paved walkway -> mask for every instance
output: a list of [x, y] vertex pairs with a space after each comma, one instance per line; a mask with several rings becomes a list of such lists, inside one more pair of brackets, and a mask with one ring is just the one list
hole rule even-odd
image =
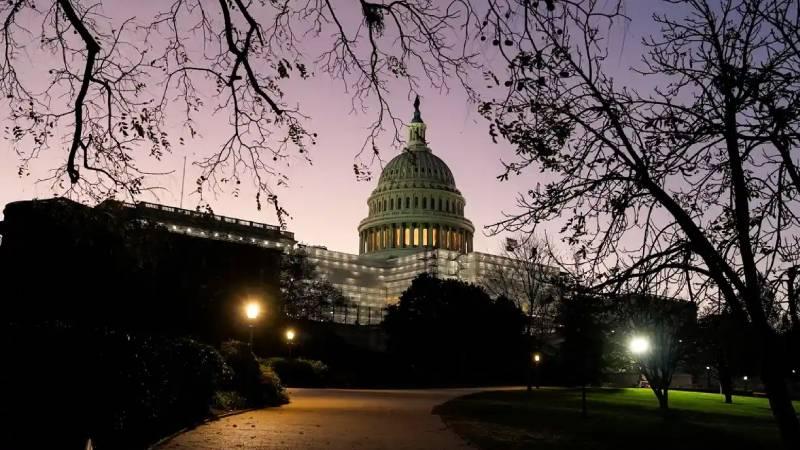
[[173, 449], [343, 449], [461, 449], [470, 447], [445, 426], [438, 416], [432, 414], [432, 408], [452, 398], [482, 390], [475, 389], [393, 390], [289, 389], [291, 403], [279, 408], [268, 408], [231, 416], [214, 421], [182, 434], [159, 446], [158, 450]]

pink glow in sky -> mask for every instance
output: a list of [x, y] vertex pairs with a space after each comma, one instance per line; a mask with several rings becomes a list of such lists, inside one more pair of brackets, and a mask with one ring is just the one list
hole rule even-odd
[[[356, 181], [353, 171], [354, 157], [363, 144], [374, 111], [350, 115], [351, 97], [339, 82], [319, 73], [311, 79], [297, 83], [298, 90], [286, 93], [302, 107], [303, 112], [312, 117], [307, 127], [318, 134], [318, 142], [311, 154], [312, 166], [297, 158], [285, 172], [290, 178], [288, 187], [276, 189], [282, 204], [289, 212], [288, 228], [301, 242], [324, 245], [333, 250], [358, 252], [357, 224], [367, 213], [366, 199], [377, 182], [380, 167], [377, 162], [373, 167], [374, 178], [370, 181]], [[514, 150], [504, 142], [493, 144], [488, 133], [488, 122], [478, 114], [476, 105], [468, 103], [458, 84], [454, 83], [450, 93], [421, 89], [423, 119], [428, 125], [427, 135], [431, 149], [449, 165], [467, 202], [465, 214], [476, 226], [474, 246], [476, 251], [498, 252], [503, 236], [487, 237], [482, 232], [484, 227], [502, 218], [502, 211], [514, 211], [516, 194], [535, 187], [537, 182], [544, 181], [543, 175], [532, 169], [506, 182], [497, 181], [496, 176], [502, 173], [501, 159], [511, 159]], [[66, 158], [66, 150], [55, 148], [33, 163], [31, 176], [20, 178], [17, 174], [18, 159], [5, 143], [6, 151], [0, 151], [0, 206], [12, 201], [36, 198], [48, 198], [54, 195], [47, 185], [34, 182], [60, 159]], [[181, 169], [185, 155], [190, 164], [195, 154], [208, 154], [221, 141], [224, 131], [215, 125], [214, 118], [208, 118], [201, 130], [202, 137], [187, 141], [187, 146], [175, 148], [158, 169], [173, 172], [150, 182], [164, 188], [156, 196], [145, 194], [139, 199], [177, 206], [180, 202]], [[657, 1], [636, 2], [636, 11], [629, 11], [633, 22], [624, 34], [624, 50], [609, 59], [627, 85], [645, 85], [624, 69], [638, 62], [641, 49], [639, 42], [643, 33], [654, 31], [650, 17]], [[278, 223], [274, 213], [268, 206], [258, 212], [252, 193], [245, 187], [237, 197], [228, 192], [205, 198], [216, 213], [269, 223]], [[413, 111], [407, 88], [391, 92], [394, 113], [409, 121]], [[120, 2], [115, 17], [133, 16], [131, 2]], [[187, 192], [191, 192], [197, 172], [188, 164], [186, 179]], [[399, 149], [385, 146], [381, 156], [385, 163], [398, 153]], [[190, 193], [184, 197], [184, 207], [195, 208], [199, 199]], [[488, 51], [483, 58], [488, 66], [494, 62]], [[482, 86], [480, 74], [476, 72], [472, 80]], [[553, 224], [545, 229], [555, 234], [558, 227]], [[150, 2], [147, 6], [157, 5], [161, 2]], [[142, 5], [136, 5], [140, 16]]]

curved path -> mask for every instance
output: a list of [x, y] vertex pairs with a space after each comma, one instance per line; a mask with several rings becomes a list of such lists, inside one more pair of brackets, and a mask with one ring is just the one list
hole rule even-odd
[[256, 410], [223, 418], [200, 426], [161, 444], [157, 449], [317, 449], [462, 449], [470, 447], [445, 426], [439, 416], [432, 414], [433, 407], [452, 398], [487, 389], [388, 390], [289, 389], [291, 403], [282, 407]]

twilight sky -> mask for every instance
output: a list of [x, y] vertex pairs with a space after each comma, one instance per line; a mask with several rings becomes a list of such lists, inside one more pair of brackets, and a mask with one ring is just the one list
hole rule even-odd
[[[311, 154], [312, 166], [296, 159], [285, 172], [290, 178], [288, 187], [276, 189], [282, 204], [290, 212], [288, 227], [301, 242], [324, 245], [333, 250], [358, 252], [357, 224], [367, 213], [366, 199], [376, 184], [380, 168], [377, 164], [372, 168], [376, 176], [370, 181], [356, 181], [352, 168], [355, 156], [364, 141], [375, 110], [349, 115], [351, 97], [340, 83], [321, 73], [310, 79], [296, 84], [297, 90], [286, 93], [312, 118], [307, 127], [319, 135], [318, 142]], [[478, 251], [498, 252], [502, 237], [485, 237], [482, 228], [500, 219], [503, 211], [514, 211], [516, 193], [533, 187], [543, 178], [537, 171], [530, 170], [506, 182], [498, 182], [495, 177], [502, 172], [501, 158], [511, 158], [512, 148], [503, 142], [493, 144], [488, 133], [488, 122], [476, 113], [476, 105], [470, 103], [455, 82], [449, 93], [423, 89], [419, 93], [422, 98], [422, 116], [428, 127], [427, 137], [432, 150], [448, 164], [467, 203], [465, 214], [476, 226], [474, 248]], [[197, 173], [190, 165], [194, 155], [208, 153], [219, 143], [224, 133], [210, 116], [203, 124], [200, 137], [181, 147], [175, 146], [173, 154], [164, 158], [160, 171], [174, 171], [151, 182], [164, 188], [156, 198], [148, 193], [139, 199], [177, 206], [180, 202], [181, 171], [183, 156], [187, 157], [186, 191], [191, 191]], [[34, 182], [58, 161], [66, 157], [66, 148], [53, 148], [31, 166], [32, 176], [20, 178], [17, 174], [18, 158], [4, 141], [0, 146], [0, 205], [17, 200], [52, 197], [54, 193], [48, 185]], [[633, 22], [618, 38], [625, 43], [622, 51], [609, 57], [608, 65], [622, 82], [630, 86], [644, 86], [645, 81], [625, 70], [638, 62], [641, 52], [640, 39], [644, 33], [656, 31], [650, 15], [663, 4], [656, 0], [639, 0], [628, 3], [627, 13]], [[258, 212], [252, 195], [246, 188], [236, 197], [228, 191], [207, 199], [216, 213], [269, 223], [278, 222], [269, 206]], [[132, 16], [161, 3], [155, 0], [133, 2], [105, 1], [107, 11], [113, 5], [115, 18]], [[391, 101], [397, 114], [409, 121], [413, 110], [407, 89], [392, 91]], [[398, 153], [399, 149], [384, 146], [382, 156], [385, 162]], [[195, 208], [198, 198], [190, 194], [184, 197], [184, 207]], [[488, 66], [494, 62], [490, 48], [481, 57]], [[478, 85], [483, 85], [479, 73], [472, 80]], [[546, 229], [555, 233], [559, 227], [552, 224]], [[318, 53], [320, 49], [311, 47], [309, 53]], [[4, 109], [0, 122], [8, 115]]]

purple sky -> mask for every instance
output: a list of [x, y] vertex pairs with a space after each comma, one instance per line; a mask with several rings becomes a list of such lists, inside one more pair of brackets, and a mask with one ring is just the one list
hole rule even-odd
[[[286, 172], [290, 177], [289, 187], [276, 190], [283, 205], [292, 214], [287, 226], [302, 242], [324, 245], [333, 250], [356, 252], [358, 247], [357, 224], [367, 213], [366, 200], [377, 181], [378, 165], [374, 166], [375, 178], [367, 182], [356, 181], [352, 168], [355, 156], [365, 139], [372, 112], [348, 115], [351, 98], [339, 82], [319, 73], [315, 78], [299, 83], [302, 91], [286, 92], [312, 118], [308, 127], [319, 134], [318, 143], [311, 154], [313, 166], [297, 159]], [[502, 172], [500, 158], [510, 158], [513, 150], [506, 143], [493, 144], [488, 134], [488, 122], [477, 114], [475, 105], [468, 103], [463, 92], [455, 85], [450, 93], [422, 90], [422, 116], [428, 126], [429, 145], [452, 169], [457, 185], [468, 202], [464, 213], [476, 225], [475, 251], [499, 251], [501, 237], [484, 237], [481, 228], [500, 219], [503, 211], [514, 210], [516, 193], [533, 187], [543, 178], [533, 170], [502, 184], [494, 178]], [[17, 156], [4, 145], [7, 150], [0, 152], [0, 205], [15, 200], [52, 197], [53, 193], [48, 185], [35, 183], [33, 179], [43, 176], [58, 158], [65, 158], [65, 151], [55, 148], [34, 163], [31, 177], [17, 177]], [[173, 154], [165, 158], [159, 170], [174, 170], [173, 174], [150, 181], [165, 188], [157, 198], [144, 194], [141, 199], [177, 206], [180, 201], [181, 166], [185, 155], [191, 163], [194, 154], [206, 154], [216, 146], [223, 135], [210, 117], [203, 125], [202, 137], [174, 149]], [[658, 1], [636, 1], [628, 12], [633, 21], [626, 33], [624, 51], [609, 58], [609, 66], [620, 72], [618, 77], [628, 85], [643, 85], [624, 69], [637, 62], [641, 51], [639, 41], [642, 33], [654, 31], [650, 16]], [[225, 193], [207, 199], [216, 213], [276, 224], [274, 213], [268, 208], [257, 212], [252, 193], [244, 189], [238, 197]], [[412, 109], [406, 88], [392, 93], [393, 109], [404, 119], [411, 119]], [[133, 14], [131, 2], [120, 2], [117, 14], [121, 17]], [[187, 192], [194, 184], [196, 174], [189, 165], [186, 178]], [[193, 208], [198, 202], [194, 195], [186, 195], [183, 207]], [[386, 162], [400, 150], [385, 147], [382, 156]], [[483, 57], [485, 63], [492, 65], [492, 56], [487, 52]], [[477, 73], [472, 79], [479, 85], [483, 84]], [[556, 224], [550, 224], [548, 232], [558, 231]]]

